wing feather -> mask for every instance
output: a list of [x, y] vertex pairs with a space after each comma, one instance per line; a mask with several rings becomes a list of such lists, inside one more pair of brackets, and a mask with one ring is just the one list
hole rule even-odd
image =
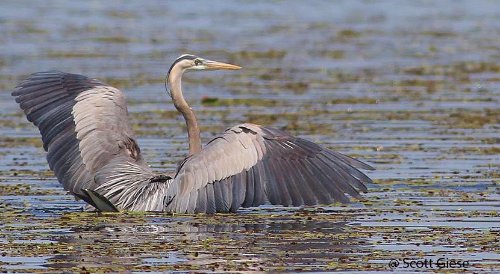
[[[207, 196], [199, 197], [193, 210], [197, 212], [220, 212], [235, 211], [240, 207], [258, 206], [268, 201], [272, 204], [291, 205], [298, 206], [302, 205], [329, 204], [336, 201], [345, 203], [350, 200], [346, 195], [358, 197], [360, 191], [366, 191], [365, 183], [371, 183], [370, 178], [356, 168], [374, 169], [369, 165], [345, 155], [327, 149], [307, 140], [294, 137], [278, 129], [263, 127], [251, 124], [243, 124], [226, 130], [221, 136], [214, 139], [199, 153], [191, 156], [185, 160], [174, 178], [168, 195], [174, 197], [173, 201], [166, 209], [167, 211], [182, 212], [192, 212], [184, 205], [187, 199], [193, 201], [189, 193], [200, 191], [205, 188]], [[195, 185], [191, 180], [196, 180]]]
[[269, 173], [272, 174], [274, 181], [273, 185], [277, 186], [276, 187], [278, 204], [282, 205], [287, 206], [291, 205], [291, 198], [289, 194], [287, 186], [287, 182], [285, 181], [285, 177], [283, 173], [288, 171], [281, 165], [281, 161], [277, 160], [278, 161], [269, 161], [267, 166], [269, 167]]
[[196, 207], [195, 211], [198, 212], [206, 212], [207, 206], [207, 198], [206, 189], [208, 188], [200, 188], [198, 191], [198, 196], [199, 198], [197, 202], [196, 200]]
[[[234, 180], [240, 182], [240, 188], [242, 183], [243, 185], [244, 183], [245, 190], [245, 194], [244, 199], [242, 205], [246, 207], [248, 207], [254, 204], [254, 201], [256, 193], [255, 185], [256, 181], [254, 177], [254, 168], [251, 168], [251, 169], [244, 173], [239, 173], [234, 176]], [[243, 179], [238, 177], [244, 176], [245, 174], [247, 178], [244, 182]], [[237, 194], [233, 192], [233, 195]], [[233, 209], [235, 206], [237, 205], [233, 205]], [[242, 190], [240, 190], [241, 194]], [[239, 207], [241, 204], [237, 206]]]
[[[143, 161], [128, 120], [128, 114], [124, 95], [117, 89], [85, 76], [55, 71], [34, 73], [18, 85], [12, 93], [29, 120], [40, 130], [49, 165], [64, 188], [76, 196], [85, 198], [88, 192], [83, 189], [97, 190], [121, 209], [164, 209], [162, 203], [153, 204], [165, 196], [170, 179], [162, 175], [153, 174], [147, 165]], [[151, 193], [153, 199], [143, 200], [146, 193]]]
[[278, 186], [274, 175], [271, 171], [271, 161], [268, 162], [270, 163], [262, 164], [261, 166], [266, 182], [264, 190], [266, 194], [267, 198], [271, 204], [281, 204], [281, 198], [279, 192]]
[[296, 206], [298, 206], [302, 204], [302, 202], [300, 190], [300, 186], [295, 181], [291, 172], [291, 171], [296, 168], [291, 165], [289, 160], [283, 160], [281, 163], [283, 168], [287, 171], [283, 173], [284, 177], [286, 178], [282, 181], [286, 183], [282, 184], [287, 186], [291, 201], [291, 205]]
[[[206, 213], [212, 214], [216, 212], [216, 201], [214, 193], [214, 185], [213, 183], [209, 183], [206, 187], [207, 195], [207, 204]], [[175, 198], [173, 199], [177, 199], [179, 198]], [[175, 203], [171, 203], [171, 205], [173, 204]]]
[[[251, 179], [250, 177], [252, 173], [251, 169], [249, 171], [241, 173], [239, 173], [231, 177], [232, 193], [231, 192], [232, 198], [230, 212], [236, 212], [239, 207], [244, 203], [246, 195], [245, 194], [249, 195], [249, 196], [253, 197], [253, 193], [248, 193], [245, 182], [249, 182], [252, 181], [252, 187], [253, 185], [253, 176]], [[242, 176], [247, 176], [248, 178], [247, 180], [243, 180]]]
[[254, 181], [254, 203], [247, 206], [259, 205], [263, 204], [267, 201], [266, 192], [266, 186], [269, 182], [269, 179], [266, 177], [265, 172], [264, 165], [262, 161], [258, 161], [256, 165], [252, 168]]
[[226, 204], [224, 200], [222, 189], [222, 182], [217, 182], [213, 184], [212, 184], [214, 192], [214, 196], [216, 209], [217, 212], [224, 212], [225, 207], [226, 209]]

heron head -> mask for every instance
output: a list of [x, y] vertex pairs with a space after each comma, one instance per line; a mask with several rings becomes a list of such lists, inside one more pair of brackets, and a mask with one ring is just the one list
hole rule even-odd
[[188, 54], [184, 54], [177, 58], [171, 66], [167, 74], [165, 81], [165, 87], [170, 96], [172, 96], [171, 90], [167, 87], [171, 84], [172, 79], [178, 79], [180, 84], [180, 78], [185, 71], [192, 70], [236, 70], [241, 69], [241, 67], [234, 65], [215, 61], [204, 59], [200, 57], [193, 55]]
[[193, 55], [188, 54], [184, 54], [177, 58], [175, 62], [172, 65], [169, 71], [171, 71], [175, 66], [179, 66], [183, 70], [237, 70], [241, 68], [241, 67], [234, 65], [215, 61], [209, 60]]

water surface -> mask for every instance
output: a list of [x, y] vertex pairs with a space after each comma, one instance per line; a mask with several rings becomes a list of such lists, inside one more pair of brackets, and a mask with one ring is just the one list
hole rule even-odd
[[[398, 260], [397, 271], [417, 269], [404, 268], [403, 260], [439, 259], [468, 261], [468, 271], [489, 272], [499, 268], [499, 183], [500, 20], [497, 1], [307, 1], [211, 1], [210, 6], [200, 1], [165, 2], [85, 1], [75, 2], [45, 1], [10, 1], [0, 7], [0, 186], [0, 270], [12, 272], [51, 271], [163, 271], [167, 270], [234, 271], [335, 270], [390, 271], [390, 260]], [[238, 214], [180, 215], [130, 213], [106, 214], [82, 212], [83, 204], [65, 193], [48, 169], [37, 130], [27, 122], [9, 94], [18, 80], [32, 72], [55, 69], [96, 77], [123, 90], [128, 98], [130, 117], [144, 156], [156, 171], [172, 171], [187, 152], [186, 135], [182, 118], [176, 112], [163, 88], [164, 75], [173, 60], [184, 52], [240, 65], [245, 69], [235, 72], [206, 72], [187, 75], [184, 84], [186, 97], [198, 114], [205, 143], [229, 126], [248, 121], [277, 127], [365, 161], [378, 169], [367, 174], [374, 180], [364, 198], [347, 205], [333, 205], [300, 209], [265, 206], [255, 209], [243, 209]], [[436, 265], [419, 270], [440, 271]]]

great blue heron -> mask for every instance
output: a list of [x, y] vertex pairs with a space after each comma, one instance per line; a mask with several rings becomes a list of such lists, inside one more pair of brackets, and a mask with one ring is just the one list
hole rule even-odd
[[185, 117], [189, 140], [189, 154], [171, 175], [154, 173], [144, 161], [128, 120], [128, 113], [125, 98], [122, 92], [97, 80], [80, 75], [54, 71], [34, 73], [20, 83], [12, 93], [29, 120], [39, 128], [50, 167], [66, 190], [102, 211], [128, 210], [137, 211], [162, 211], [184, 213], [194, 213], [235, 212], [238, 208], [256, 206], [266, 203], [288, 206], [330, 204], [335, 201], [346, 203], [350, 200], [345, 194], [358, 198], [360, 191], [367, 192], [365, 184], [372, 181], [357, 168], [373, 170], [369, 165], [301, 138], [294, 137], [279, 129], [247, 123], [231, 127], [202, 148], [199, 129], [195, 115], [184, 98], [181, 88], [181, 80], [184, 72], [191, 70], [236, 70], [238, 66], [208, 60], [192, 55], [181, 55], [170, 67], [166, 80], [167, 89], [177, 110]]

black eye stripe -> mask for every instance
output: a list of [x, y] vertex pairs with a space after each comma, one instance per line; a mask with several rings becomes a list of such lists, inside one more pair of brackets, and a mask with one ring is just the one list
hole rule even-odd
[[177, 59], [176, 59], [169, 69], [168, 73], [169, 75], [171, 71], [175, 65], [179, 62], [183, 60], [194, 60], [199, 57], [192, 55], [190, 55], [186, 54], [181, 56]]
[[195, 59], [194, 63], [195, 61], [195, 65], [199, 65], [202, 64], [202, 61], [198, 59]]

